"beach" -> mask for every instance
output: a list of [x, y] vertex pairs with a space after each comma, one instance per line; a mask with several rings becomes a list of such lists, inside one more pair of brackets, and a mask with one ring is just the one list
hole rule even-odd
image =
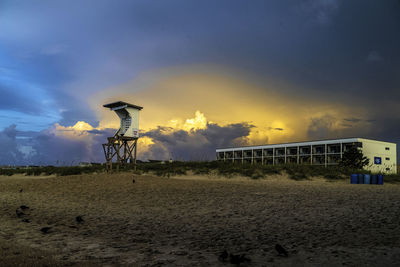
[[[245, 254], [250, 261], [243, 262], [241, 266], [397, 266], [400, 262], [400, 185], [395, 184], [375, 185], [352, 185], [347, 181], [337, 181], [331, 182], [321, 179], [294, 181], [281, 174], [257, 180], [242, 177], [228, 178], [189, 175], [166, 178], [149, 175], [135, 175], [129, 172], [110, 174], [103, 173], [56, 177], [0, 176], [0, 265], [39, 266], [43, 265], [82, 266], [230, 266], [229, 259], [222, 261], [219, 257], [222, 251], [238, 255]], [[288, 252], [288, 257], [278, 254], [275, 248], [276, 243], [282, 245]], [[22, 204], [28, 207], [19, 218], [15, 212]], [[52, 227], [45, 235], [39, 230], [44, 227]], [[84, 219], [80, 224], [76, 220], [77, 215]]]

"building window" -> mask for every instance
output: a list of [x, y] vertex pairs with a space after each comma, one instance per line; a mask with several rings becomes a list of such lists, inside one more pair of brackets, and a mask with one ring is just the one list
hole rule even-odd
[[389, 147], [385, 147], [385, 150], [390, 150], [390, 148]]
[[390, 168], [386, 168], [386, 171], [390, 171]]
[[386, 157], [385, 160], [390, 160], [390, 158], [388, 157]]

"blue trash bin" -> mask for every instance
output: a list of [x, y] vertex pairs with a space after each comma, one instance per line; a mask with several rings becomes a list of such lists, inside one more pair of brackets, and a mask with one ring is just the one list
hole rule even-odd
[[358, 174], [358, 184], [363, 184], [364, 182], [364, 175], [362, 174]]
[[351, 174], [350, 180], [351, 184], [357, 184], [358, 182], [358, 174]]
[[380, 173], [377, 177], [377, 184], [379, 185], [383, 185], [383, 175], [381, 174]]
[[376, 185], [377, 183], [377, 179], [378, 181], [377, 176], [378, 175], [371, 175], [370, 185], [371, 184], [372, 184]]
[[365, 174], [364, 177], [364, 184], [370, 184], [370, 175], [369, 174]]

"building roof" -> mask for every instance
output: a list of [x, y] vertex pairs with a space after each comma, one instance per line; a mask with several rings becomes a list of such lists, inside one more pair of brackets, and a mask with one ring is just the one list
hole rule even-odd
[[135, 105], [125, 102], [121, 101], [120, 101], [116, 101], [118, 102], [115, 102], [103, 105], [103, 107], [112, 109], [114, 108], [123, 106], [130, 107], [140, 110], [144, 108], [143, 107]]

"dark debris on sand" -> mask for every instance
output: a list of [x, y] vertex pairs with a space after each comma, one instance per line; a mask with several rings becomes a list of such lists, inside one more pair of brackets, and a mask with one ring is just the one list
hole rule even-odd
[[44, 227], [39, 230], [44, 234], [50, 233], [48, 232], [53, 228], [51, 227]]

